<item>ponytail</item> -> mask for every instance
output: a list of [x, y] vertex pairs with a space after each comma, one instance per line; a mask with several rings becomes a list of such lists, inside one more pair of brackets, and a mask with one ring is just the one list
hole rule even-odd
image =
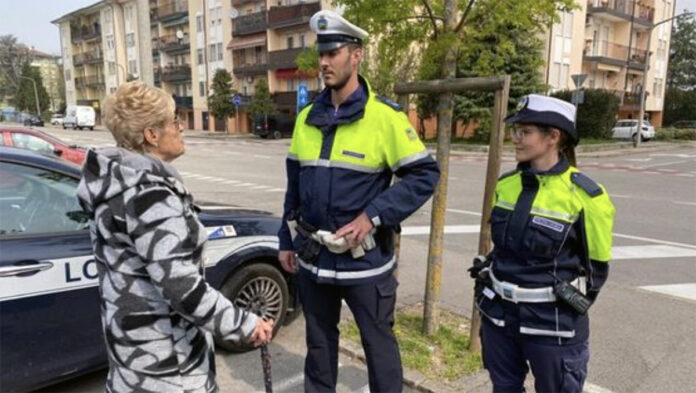
[[569, 136], [566, 132], [561, 131], [560, 150], [559, 150], [561, 155], [566, 157], [569, 162], [571, 166], [577, 167], [577, 161], [576, 157], [575, 146], [573, 142]]

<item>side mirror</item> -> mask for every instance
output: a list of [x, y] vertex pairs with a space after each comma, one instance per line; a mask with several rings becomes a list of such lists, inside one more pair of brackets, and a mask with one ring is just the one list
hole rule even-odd
[[61, 156], [63, 154], [63, 150], [59, 149], [57, 149], [57, 148], [53, 150], [54, 154], [58, 156]]

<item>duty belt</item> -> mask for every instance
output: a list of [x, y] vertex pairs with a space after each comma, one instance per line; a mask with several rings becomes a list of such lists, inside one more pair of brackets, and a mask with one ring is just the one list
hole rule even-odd
[[292, 235], [294, 238], [295, 232], [299, 232], [303, 236], [314, 240], [327, 248], [331, 253], [340, 254], [350, 250], [354, 259], [360, 258], [364, 256], [366, 251], [372, 250], [376, 245], [373, 234], [374, 230], [368, 234], [360, 245], [351, 248], [345, 237], [337, 238], [333, 232], [317, 229], [298, 218], [297, 220], [289, 220], [288, 225]]
[[[489, 276], [492, 282], [494, 291], [505, 300], [515, 303], [539, 303], [554, 302], [558, 299], [554, 293], [554, 287], [552, 286], [537, 288], [524, 288], [512, 283], [498, 280], [494, 275], [492, 269], [489, 269]], [[581, 276], [569, 283], [577, 288], [583, 293], [585, 293], [586, 281], [585, 277]]]

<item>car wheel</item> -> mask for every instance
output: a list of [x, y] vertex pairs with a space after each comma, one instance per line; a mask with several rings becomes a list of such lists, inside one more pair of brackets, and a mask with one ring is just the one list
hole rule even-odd
[[[284, 277], [278, 268], [266, 263], [253, 263], [243, 267], [231, 275], [219, 290], [223, 295], [232, 301], [235, 306], [254, 312], [263, 317], [274, 319], [274, 336], [283, 324], [289, 301], [289, 293], [287, 284]], [[216, 339], [216, 345], [229, 351], [241, 352], [250, 350], [254, 348], [252, 344], [236, 343]]]
[[[635, 144], [636, 141], [636, 137], [637, 139], [638, 135], [639, 134], [635, 133], [632, 135], [632, 139]], [[646, 139], [642, 137], [642, 135], [639, 137], [641, 138], [640, 141], [642, 142]]]
[[274, 133], [272, 134], [274, 139], [281, 139], [282, 135], [282, 133], [278, 130], [272, 132]]
[[66, 128], [66, 126], [64, 123], [62, 126], [63, 130], [67, 129]]
[[88, 128], [91, 130], [89, 131], [93, 131], [94, 129], [94, 127], [92, 126]]

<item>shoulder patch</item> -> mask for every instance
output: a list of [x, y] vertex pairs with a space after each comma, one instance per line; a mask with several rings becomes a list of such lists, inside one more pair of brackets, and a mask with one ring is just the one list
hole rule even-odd
[[376, 99], [390, 107], [396, 111], [402, 111], [402, 107], [399, 104], [388, 98], [380, 95], [375, 95]]
[[603, 192], [602, 188], [595, 182], [584, 174], [577, 172], [571, 174], [571, 181], [586, 192], [592, 197], [596, 197], [602, 194]]
[[502, 180], [513, 175], [514, 175], [519, 172], [518, 169], [514, 169], [504, 173], [498, 178], [498, 181]]

